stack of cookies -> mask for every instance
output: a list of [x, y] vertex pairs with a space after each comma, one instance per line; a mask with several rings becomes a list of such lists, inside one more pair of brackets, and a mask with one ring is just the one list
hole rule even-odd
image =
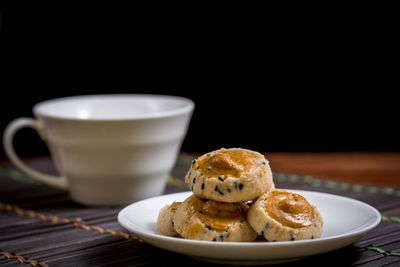
[[185, 182], [194, 193], [183, 202], [175, 202], [161, 209], [157, 223], [158, 229], [161, 234], [199, 240], [235, 242], [247, 242], [255, 240], [258, 236], [262, 236], [268, 241], [281, 241], [317, 238], [321, 236], [323, 220], [317, 210], [312, 206], [300, 195], [275, 189], [272, 173], [268, 162], [262, 154], [249, 150], [237, 148], [222, 149], [208, 153], [194, 160], [185, 178]]

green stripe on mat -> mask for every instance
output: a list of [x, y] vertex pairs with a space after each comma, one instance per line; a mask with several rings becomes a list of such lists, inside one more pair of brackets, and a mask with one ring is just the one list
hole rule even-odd
[[393, 188], [387, 187], [381, 188], [374, 186], [369, 186], [357, 184], [351, 184], [347, 182], [339, 182], [332, 180], [324, 180], [314, 177], [310, 175], [300, 175], [280, 173], [274, 173], [274, 179], [280, 182], [291, 182], [295, 183], [302, 182], [317, 187], [324, 187], [330, 189], [350, 190], [354, 192], [361, 193], [361, 192], [373, 194], [380, 193], [387, 195], [400, 196], [400, 191], [397, 191]]
[[400, 223], [400, 217], [390, 216], [381, 215], [382, 221], [392, 221], [398, 223]]
[[322, 187], [330, 189], [349, 190], [358, 193], [363, 193], [376, 194], [378, 193], [387, 195], [391, 195], [396, 197], [400, 197], [400, 190], [396, 190], [395, 188], [387, 187], [381, 188], [374, 186], [370, 186], [357, 184], [353, 184], [346, 182], [340, 182], [332, 180], [328, 180], [316, 178], [310, 175], [300, 175], [280, 173], [274, 173], [274, 179], [280, 182], [290, 182], [294, 183], [303, 182], [312, 186], [318, 187]]
[[3, 167], [4, 166], [0, 166], [0, 175], [9, 177], [10, 178], [16, 181], [34, 184], [39, 184], [41, 183], [31, 177], [17, 170], [15, 170]]
[[400, 256], [400, 253], [396, 252], [394, 252], [386, 251], [380, 248], [372, 246], [363, 246], [355, 244], [352, 246], [357, 248], [364, 249], [365, 249], [377, 252], [381, 254], [384, 254], [388, 256]]

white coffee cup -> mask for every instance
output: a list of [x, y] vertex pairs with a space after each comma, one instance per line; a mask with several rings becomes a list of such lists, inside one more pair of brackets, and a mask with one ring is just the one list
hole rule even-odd
[[[9, 123], [4, 133], [3, 144], [8, 158], [22, 171], [39, 181], [58, 188], [69, 190], [71, 198], [77, 202], [87, 205], [121, 205], [161, 194], [166, 184], [167, 178], [174, 165], [183, 140], [186, 134], [187, 130], [194, 107], [194, 103], [189, 99], [172, 96], [127, 94], [129, 95], [94, 95], [67, 97], [45, 101], [33, 106], [33, 113], [37, 119], [25, 118], [18, 118]], [[23, 127], [29, 127], [35, 129], [46, 143], [48, 147], [55, 166], [61, 176], [57, 177], [41, 173], [26, 165], [16, 154], [12, 144], [15, 133]]]

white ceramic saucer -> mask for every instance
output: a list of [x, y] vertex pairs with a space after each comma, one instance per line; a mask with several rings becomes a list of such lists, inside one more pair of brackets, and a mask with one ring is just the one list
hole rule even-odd
[[165, 195], [148, 199], [134, 203], [121, 210], [118, 216], [118, 220], [121, 225], [149, 244], [167, 250], [191, 256], [203, 260], [222, 263], [241, 264], [261, 264], [291, 261], [310, 256], [327, 252], [341, 248], [350, 244], [362, 237], [369, 231], [378, 225], [381, 220], [380, 213], [372, 206], [356, 200], [340, 196], [324, 193], [298, 190], [284, 189], [289, 191], [303, 195], [312, 205], [316, 206], [324, 220], [323, 236], [318, 239], [278, 242], [217, 242], [190, 240], [164, 236], [158, 233], [156, 223], [159, 211], [164, 205], [177, 201], [182, 201], [193, 193], [187, 192]]

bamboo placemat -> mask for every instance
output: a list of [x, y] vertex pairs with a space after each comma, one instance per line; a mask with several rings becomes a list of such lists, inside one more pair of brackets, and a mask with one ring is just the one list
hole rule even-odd
[[[159, 249], [147, 244], [129, 233], [118, 224], [116, 217], [121, 208], [111, 208], [103, 207], [95, 208], [82, 206], [71, 201], [66, 192], [48, 187], [38, 183], [9, 165], [2, 165], [0, 169], [0, 266], [14, 266], [18, 264], [44, 266], [136, 266], [151, 265], [174, 266], [181, 264], [188, 264], [196, 266], [204, 265], [204, 263], [183, 255], [173, 253]], [[363, 201], [377, 208], [382, 213], [382, 221], [379, 226], [363, 238], [352, 245], [336, 251], [316, 256], [281, 266], [295, 266], [299, 265], [316, 266], [326, 265], [343, 266], [400, 266], [400, 188], [381, 187], [341, 182], [305, 175], [274, 173], [274, 179], [277, 187], [325, 192], [349, 197]], [[176, 165], [169, 178], [165, 193], [187, 191], [183, 181], [184, 175], [188, 169], [193, 158], [191, 155], [182, 153], [179, 157]], [[32, 162], [38, 168], [51, 170], [52, 165], [49, 159], [43, 158]]]

